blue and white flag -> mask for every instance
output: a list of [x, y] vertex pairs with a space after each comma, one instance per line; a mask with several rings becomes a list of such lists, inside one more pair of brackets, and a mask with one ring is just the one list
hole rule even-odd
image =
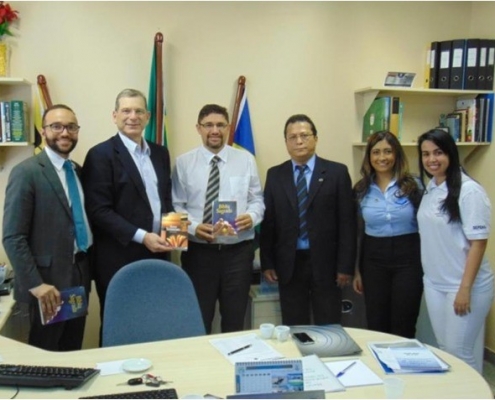
[[238, 118], [234, 135], [233, 144], [234, 147], [246, 150], [255, 156], [255, 149], [252, 130], [248, 103], [247, 96], [247, 90], [245, 87], [243, 94], [239, 107], [239, 111]]

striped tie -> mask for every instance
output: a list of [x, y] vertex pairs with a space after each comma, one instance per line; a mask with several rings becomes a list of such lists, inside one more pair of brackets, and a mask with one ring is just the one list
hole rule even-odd
[[299, 173], [297, 177], [296, 185], [298, 201], [299, 219], [299, 238], [302, 240], [307, 240], [308, 236], [307, 227], [307, 221], [306, 216], [308, 197], [307, 185], [305, 177], [305, 170], [309, 168], [305, 164], [300, 166], [295, 166]]
[[203, 219], [203, 223], [212, 224], [212, 205], [213, 201], [217, 199], [219, 194], [219, 186], [220, 180], [218, 164], [220, 160], [219, 156], [214, 156], [210, 163], [211, 165], [207, 188], [205, 199], [205, 206]]

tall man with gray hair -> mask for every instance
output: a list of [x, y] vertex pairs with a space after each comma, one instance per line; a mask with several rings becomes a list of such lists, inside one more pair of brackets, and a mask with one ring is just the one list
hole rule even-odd
[[89, 150], [83, 166], [83, 186], [87, 194], [86, 207], [94, 232], [95, 250], [95, 281], [100, 303], [102, 320], [106, 293], [110, 280], [118, 270], [127, 264], [138, 260], [150, 258], [168, 259], [169, 249], [160, 235], [161, 214], [172, 211], [170, 169], [170, 157], [166, 148], [145, 140], [142, 135], [150, 117], [145, 96], [139, 90], [126, 89], [118, 94], [113, 113], [113, 120], [118, 129], [117, 134]]

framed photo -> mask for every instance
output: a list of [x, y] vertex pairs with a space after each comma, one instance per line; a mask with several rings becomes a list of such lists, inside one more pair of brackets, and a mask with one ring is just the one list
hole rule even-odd
[[386, 86], [403, 87], [412, 87], [413, 82], [416, 74], [407, 72], [388, 72], [384, 85]]

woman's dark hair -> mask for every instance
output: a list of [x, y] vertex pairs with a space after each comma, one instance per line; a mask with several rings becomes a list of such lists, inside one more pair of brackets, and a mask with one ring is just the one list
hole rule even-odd
[[355, 198], [358, 202], [365, 196], [374, 179], [375, 172], [371, 164], [370, 157], [373, 147], [380, 141], [385, 140], [390, 145], [395, 156], [395, 162], [393, 168], [393, 173], [397, 181], [400, 191], [399, 197], [408, 197], [412, 204], [417, 209], [421, 200], [422, 192], [419, 188], [417, 182], [409, 172], [408, 162], [403, 149], [399, 141], [395, 135], [388, 131], [380, 131], [374, 133], [368, 138], [365, 153], [360, 171], [362, 178], [354, 187]]
[[449, 222], [460, 222], [461, 218], [459, 204], [459, 199], [462, 182], [462, 173], [464, 171], [460, 163], [458, 150], [455, 142], [451, 135], [443, 130], [439, 129], [434, 129], [422, 134], [418, 139], [418, 150], [420, 178], [424, 186], [425, 175], [432, 179], [432, 176], [424, 167], [422, 160], [422, 143], [425, 141], [431, 141], [448, 157], [449, 165], [446, 171], [446, 183], [448, 191], [447, 198], [442, 202], [441, 210], [449, 214]]

